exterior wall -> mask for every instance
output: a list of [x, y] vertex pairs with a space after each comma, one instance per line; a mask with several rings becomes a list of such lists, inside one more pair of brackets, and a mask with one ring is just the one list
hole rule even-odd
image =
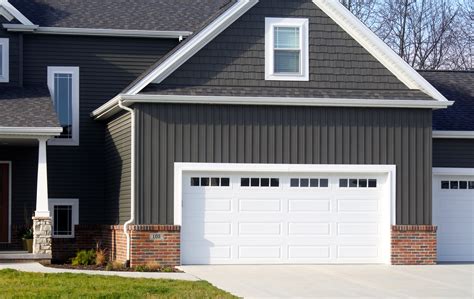
[[106, 199], [109, 206], [107, 211], [111, 213], [113, 223], [117, 223], [124, 224], [130, 217], [131, 183], [131, 120], [130, 113], [126, 113], [108, 122], [106, 126], [105, 141], [106, 178]]
[[92, 120], [90, 113], [117, 94], [147, 68], [171, 49], [177, 44], [177, 40], [129, 38], [64, 36], [24, 34], [24, 84], [47, 84], [47, 66], [80, 66], [80, 146], [76, 147], [60, 146], [48, 146], [48, 155], [49, 192], [51, 198], [79, 198], [81, 211], [79, 215], [81, 224], [113, 224], [116, 219], [109, 219], [109, 214], [103, 212], [108, 206], [105, 199], [105, 159], [104, 146], [105, 124]]
[[[189, 60], [161, 84], [168, 85], [199, 86], [237, 86], [249, 88], [256, 87], [280, 87], [325, 89], [408, 90], [402, 83], [331, 19], [326, 15], [310, 0], [260, 0], [258, 4], [249, 11]], [[265, 81], [265, 17], [284, 17], [309, 18], [309, 31], [310, 78], [309, 82], [281, 81]]]
[[136, 104], [137, 188], [136, 220], [138, 224], [173, 224], [173, 180], [174, 162], [322, 164], [395, 164], [397, 168], [397, 181], [396, 224], [431, 224], [432, 161], [431, 150], [431, 110], [405, 109], [384, 109], [253, 106], [145, 104]]
[[432, 265], [437, 263], [437, 226], [426, 225], [404, 226], [392, 226], [392, 265]]
[[433, 167], [441, 167], [464, 168], [474, 168], [474, 139], [433, 139]]

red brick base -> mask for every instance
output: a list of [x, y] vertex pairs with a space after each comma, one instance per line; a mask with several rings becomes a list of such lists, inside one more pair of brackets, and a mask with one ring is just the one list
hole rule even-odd
[[[131, 239], [130, 266], [133, 267], [153, 262], [163, 265], [175, 266], [180, 264], [180, 226], [158, 225], [130, 225], [129, 230]], [[126, 252], [127, 245], [126, 236], [121, 225], [112, 226], [108, 225], [77, 225], [75, 228], [75, 238], [71, 239], [53, 238], [53, 261], [66, 261], [76, 255], [77, 251], [82, 250], [95, 249], [98, 243], [100, 248], [106, 249], [111, 259], [116, 261], [123, 262], [127, 261]]]
[[391, 245], [392, 253], [391, 260], [393, 265], [432, 265], [436, 264], [437, 258], [437, 227], [429, 225], [399, 225], [395, 226], [392, 226], [392, 241]]

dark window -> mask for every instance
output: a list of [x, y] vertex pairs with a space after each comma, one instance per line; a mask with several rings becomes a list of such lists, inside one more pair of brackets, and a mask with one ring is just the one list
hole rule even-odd
[[367, 186], [368, 180], [366, 179], [359, 179], [359, 187], [362, 188], [366, 188]]
[[310, 187], [319, 187], [319, 180], [317, 179], [310, 179]]
[[453, 189], [458, 189], [459, 186], [458, 181], [451, 181], [450, 184], [450, 188]]
[[72, 205], [55, 205], [53, 213], [54, 213], [54, 222], [53, 227], [54, 235], [59, 236], [68, 236], [72, 235]]
[[376, 188], [377, 186], [377, 180], [375, 179], [370, 179], [369, 178], [368, 183], [369, 188]]
[[261, 187], [269, 187], [270, 185], [270, 179], [268, 178], [262, 178], [261, 181]]
[[228, 178], [221, 178], [221, 185], [222, 187], [226, 187], [230, 186], [230, 179]]
[[209, 186], [209, 178], [201, 178], [201, 186]]
[[320, 179], [320, 187], [327, 188], [329, 185], [329, 180], [327, 179]]
[[450, 187], [450, 182], [448, 181], [442, 181], [441, 184], [441, 189], [449, 189]]
[[244, 187], [248, 187], [250, 184], [250, 179], [248, 178], [241, 178], [241, 186]]
[[466, 181], [460, 181], [459, 184], [459, 188], [462, 189], [467, 189], [467, 186], [468, 182]]
[[192, 177], [191, 180], [191, 186], [199, 186], [200, 184], [200, 178], [198, 177]]
[[277, 178], [271, 178], [271, 187], [279, 187], [279, 179]]
[[309, 187], [309, 179], [300, 179], [300, 187]]
[[254, 187], [258, 187], [259, 185], [260, 179], [258, 178], [251, 178], [251, 186]]
[[474, 189], [474, 181], [470, 181], [469, 184], [469, 189]]
[[356, 179], [349, 179], [349, 187], [354, 188], [356, 188], [358, 185], [358, 180]]
[[220, 186], [220, 178], [211, 178], [211, 186]]
[[290, 181], [290, 186], [293, 187], [299, 187], [299, 179], [295, 178], [292, 178]]
[[348, 186], [348, 179], [340, 179], [339, 182], [339, 186], [343, 188], [349, 187]]

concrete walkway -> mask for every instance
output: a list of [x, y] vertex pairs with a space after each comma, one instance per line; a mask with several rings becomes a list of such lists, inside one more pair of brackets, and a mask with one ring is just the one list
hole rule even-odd
[[367, 265], [353, 266], [346, 265], [276, 266], [184, 266], [180, 268], [188, 273], [208, 281], [215, 286], [240, 297], [253, 298], [342, 298], [350, 297], [356, 298], [474, 298], [474, 265], [402, 266]]
[[107, 271], [76, 270], [68, 269], [62, 269], [46, 267], [38, 263], [0, 263], [0, 270], [5, 269], [13, 269], [24, 272], [49, 273], [63, 273], [86, 274], [93, 275], [116, 276], [132, 278], [140, 278], [163, 279], [185, 280], [190, 281], [195, 281], [200, 280], [193, 275], [186, 273], [168, 273], [146, 272], [129, 272]]

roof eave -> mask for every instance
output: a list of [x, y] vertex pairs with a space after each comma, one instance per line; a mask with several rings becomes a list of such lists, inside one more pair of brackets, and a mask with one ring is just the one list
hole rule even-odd
[[13, 138], [29, 138], [43, 136], [58, 136], [62, 133], [63, 129], [62, 127], [4, 127], [0, 126], [0, 136], [7, 136]]

